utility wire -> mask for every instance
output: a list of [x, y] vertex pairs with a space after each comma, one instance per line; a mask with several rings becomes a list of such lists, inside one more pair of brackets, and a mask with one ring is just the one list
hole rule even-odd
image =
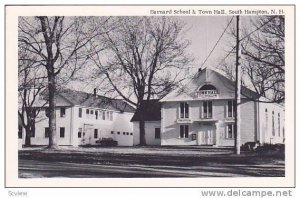
[[[255, 32], [259, 30], [273, 20], [276, 16], [275, 16], [271, 18], [263, 24], [255, 29], [256, 30], [251, 31], [250, 33], [246, 35], [242, 38], [239, 40], [241, 41], [245, 39]], [[220, 65], [228, 58], [231, 53], [235, 50], [236, 46], [234, 46], [229, 52], [222, 60], [218, 65]]]
[[201, 66], [201, 68], [202, 68], [209, 58], [215, 49], [221, 39], [227, 30], [232, 21], [234, 17], [233, 15], [232, 17], [228, 24], [227, 25], [227, 26], [222, 33], [212, 49], [209, 54], [204, 61]]
[[275, 16], [272, 17], [267, 21], [260, 26], [258, 27], [254, 30], [249, 33], [239, 40], [241, 41], [248, 37], [255, 32], [259, 30], [270, 22], [277, 17]]
[[233, 53], [233, 51], [234, 51], [236, 47], [234, 46], [227, 54], [220, 62], [218, 65], [220, 65], [228, 58], [231, 53]]

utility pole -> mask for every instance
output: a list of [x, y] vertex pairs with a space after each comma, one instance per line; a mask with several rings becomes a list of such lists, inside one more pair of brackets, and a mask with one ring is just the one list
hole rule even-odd
[[235, 92], [235, 106], [234, 104], [235, 112], [235, 152], [238, 156], [240, 153], [240, 137], [241, 131], [240, 133], [241, 127], [240, 128], [241, 119], [240, 113], [241, 95], [241, 74], [240, 63], [241, 51], [239, 34], [240, 34], [239, 30], [240, 22], [240, 15], [236, 16], [236, 73]]

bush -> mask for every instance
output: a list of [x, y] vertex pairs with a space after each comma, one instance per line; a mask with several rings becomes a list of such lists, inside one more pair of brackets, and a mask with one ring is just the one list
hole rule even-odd
[[276, 144], [264, 143], [262, 146], [258, 141], [256, 142], [247, 142], [241, 146], [241, 151], [253, 151], [260, 152], [275, 151], [279, 151], [284, 152], [285, 150], [285, 144], [278, 143]]
[[279, 151], [284, 151], [285, 149], [285, 145], [283, 144], [279, 144], [279, 143], [277, 144], [264, 144], [262, 147], [263, 150], [269, 150], [276, 151], [274, 150]]

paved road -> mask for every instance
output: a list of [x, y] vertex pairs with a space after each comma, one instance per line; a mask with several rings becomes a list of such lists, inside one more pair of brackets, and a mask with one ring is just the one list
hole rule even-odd
[[[19, 159], [19, 177], [24, 178], [54, 177], [85, 178], [113, 178], [120, 177], [124, 178], [153, 177], [230, 177], [253, 176], [284, 176], [284, 164], [260, 165], [239, 165], [221, 166], [212, 164], [204, 166], [192, 166], [186, 167], [153, 165], [149, 166], [141, 165], [123, 165], [101, 164], [85, 164], [61, 162], [52, 162], [33, 160], [29, 160]], [[271, 175], [275, 172], [279, 173], [279, 175]]]

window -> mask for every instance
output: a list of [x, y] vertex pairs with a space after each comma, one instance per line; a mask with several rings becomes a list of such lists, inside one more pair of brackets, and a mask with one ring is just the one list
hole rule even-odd
[[86, 113], [88, 116], [89, 112], [89, 109], [86, 109]]
[[274, 111], [272, 111], [272, 135], [275, 136], [275, 124], [274, 115]]
[[118, 135], [120, 135], [120, 132], [117, 132]]
[[130, 135], [133, 135], [133, 133], [130, 133]]
[[98, 118], [98, 112], [99, 111], [95, 110], [95, 116], [97, 120]]
[[215, 86], [208, 84], [204, 85], [199, 89], [199, 90], [197, 94], [199, 95], [197, 96], [206, 96], [204, 97], [209, 96], [207, 97], [215, 96], [219, 93], [218, 92]]
[[126, 132], [126, 135], [129, 135], [129, 132]]
[[30, 113], [32, 118], [35, 118], [37, 116], [36, 111], [36, 109], [32, 108], [31, 109]]
[[102, 114], [102, 119], [105, 120], [105, 111], [103, 111]]
[[187, 125], [180, 125], [180, 138], [188, 138], [189, 134], [189, 126]]
[[60, 117], [65, 117], [66, 111], [65, 107], [61, 107], [60, 110]]
[[107, 110], [106, 115], [106, 119], [109, 120], [110, 118], [109, 119], [110, 114]]
[[160, 139], [160, 128], [155, 128], [155, 139]]
[[82, 108], [79, 108], [79, 115], [78, 115], [81, 119], [82, 115]]
[[187, 102], [184, 102], [180, 103], [180, 118], [189, 118], [189, 104]]
[[215, 86], [208, 84], [207, 85], [203, 85], [199, 90], [217, 90]]
[[94, 129], [94, 138], [97, 139], [98, 137], [98, 129]]
[[20, 124], [18, 127], [18, 138], [21, 139], [22, 139], [22, 126]]
[[204, 101], [203, 104], [203, 118], [212, 118], [212, 101]]
[[65, 127], [60, 127], [60, 138], [64, 138], [65, 136]]
[[125, 132], [123, 132], [123, 135], [125, 135]]
[[94, 111], [92, 110], [90, 110], [90, 114], [93, 115], [94, 113]]
[[269, 110], [265, 109], [265, 129], [268, 134], [268, 111]]
[[111, 131], [111, 134], [114, 134], [114, 131]]
[[49, 138], [49, 127], [46, 127], [45, 130], [45, 138]]
[[78, 138], [81, 138], [82, 136], [82, 128], [79, 128], [78, 131]]
[[227, 124], [226, 137], [228, 139], [233, 139], [234, 137], [234, 124], [229, 124], [228, 126]]
[[278, 113], [278, 136], [279, 138], [281, 134], [280, 133], [280, 113]]
[[51, 109], [47, 108], [46, 107], [45, 112], [46, 117], [49, 117], [50, 115], [50, 110]]
[[35, 137], [35, 125], [33, 125], [33, 127], [31, 131], [31, 137]]
[[196, 134], [192, 134], [192, 140], [196, 140]]
[[234, 117], [235, 115], [235, 101], [231, 100], [228, 101], [227, 118], [228, 117]]
[[278, 113], [278, 137], [280, 137], [280, 113]]
[[110, 112], [110, 121], [114, 120], [113, 119], [113, 112]]

